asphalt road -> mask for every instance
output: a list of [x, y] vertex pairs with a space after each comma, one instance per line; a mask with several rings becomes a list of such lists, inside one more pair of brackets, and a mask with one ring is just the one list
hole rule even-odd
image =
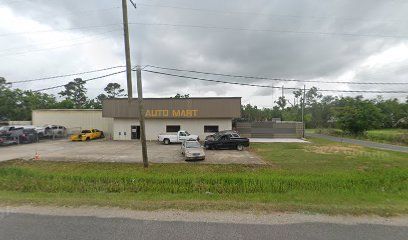
[[367, 224], [357, 224], [351, 225], [328, 223], [308, 223], [282, 224], [271, 225], [253, 224], [217, 223], [173, 221], [161, 221], [139, 220], [124, 218], [104, 218], [88, 216], [60, 216], [14, 213], [7, 213], [0, 218], [0, 239], [15, 240], [23, 240], [71, 239], [75, 240], [86, 239], [105, 240], [119, 239], [123, 240], [130, 239], [164, 239], [168, 240], [215, 239], [282, 239], [286, 240], [299, 239], [305, 240], [350, 239], [356, 240], [363, 239], [386, 239], [390, 240], [397, 239], [406, 240], [408, 235], [408, 227], [387, 225]]
[[389, 144], [380, 143], [369, 141], [360, 140], [347, 138], [336, 137], [322, 134], [308, 133], [307, 132], [306, 137], [314, 137], [321, 138], [337, 142], [341, 142], [359, 145], [366, 147], [374, 148], [378, 149], [394, 151], [403, 152], [408, 153], [408, 147]]

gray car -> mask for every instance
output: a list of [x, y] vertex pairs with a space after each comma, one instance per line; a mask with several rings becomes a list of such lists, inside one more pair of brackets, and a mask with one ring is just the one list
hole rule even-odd
[[191, 139], [190, 140], [186, 140], [182, 142], [181, 151], [182, 155], [184, 155], [186, 161], [203, 160], [205, 159], [205, 153], [203, 148], [200, 143], [197, 140]]

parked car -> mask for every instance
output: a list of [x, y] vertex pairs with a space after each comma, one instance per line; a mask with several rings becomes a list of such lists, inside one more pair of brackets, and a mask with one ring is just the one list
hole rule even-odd
[[37, 142], [39, 141], [39, 137], [37, 132], [35, 129], [29, 128], [23, 128], [20, 130], [16, 130], [16, 132], [18, 132], [19, 143], [32, 143]]
[[87, 141], [95, 139], [104, 138], [104, 132], [97, 129], [91, 129], [89, 130], [82, 130], [80, 134], [75, 134], [71, 135], [70, 140], [73, 141]]
[[66, 137], [67, 135], [67, 131], [66, 127], [57, 125], [46, 125], [44, 126], [45, 130], [44, 135], [45, 137], [54, 138]]
[[16, 144], [23, 143], [31, 143], [38, 142], [39, 140], [38, 134], [35, 129], [30, 128], [18, 127], [19, 128], [14, 127], [8, 129], [10, 130], [6, 132], [2, 132], [0, 136], [2, 145]]
[[240, 151], [242, 151], [244, 148], [249, 146], [249, 139], [247, 138], [241, 138], [238, 133], [224, 132], [220, 132], [219, 134], [215, 134], [212, 138], [209, 138], [205, 141], [204, 146], [207, 149], [236, 149]]
[[199, 136], [197, 135], [193, 135], [189, 133], [186, 131], [179, 131], [176, 133], [169, 133], [159, 134], [158, 137], [158, 141], [161, 142], [162, 142], [167, 145], [171, 143], [181, 143], [186, 140], [189, 139], [193, 139], [199, 141]]
[[199, 160], [204, 160], [205, 158], [205, 153], [203, 148], [199, 142], [197, 140], [193, 139], [189, 139], [182, 142], [181, 151], [182, 155], [184, 155], [186, 161]]
[[8, 145], [17, 144], [18, 144], [18, 140], [17, 139], [13, 139], [8, 136], [5, 134], [1, 135], [0, 136], [0, 146]]

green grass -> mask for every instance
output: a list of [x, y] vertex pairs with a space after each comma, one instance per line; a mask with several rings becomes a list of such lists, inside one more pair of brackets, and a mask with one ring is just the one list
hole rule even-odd
[[0, 163], [0, 201], [4, 204], [37, 204], [78, 206], [82, 205], [115, 206], [136, 209], [160, 209], [165, 208], [191, 210], [247, 210], [264, 212], [277, 211], [315, 212], [333, 214], [368, 214], [391, 215], [408, 213], [408, 161], [407, 154], [374, 150], [316, 139], [310, 144], [253, 144], [251, 149], [266, 161], [268, 165], [214, 165], [192, 164], [153, 164], [146, 170], [141, 164], [52, 162], [38, 161], [12, 161]]
[[370, 130], [365, 133], [361, 135], [350, 135], [345, 133], [339, 129], [309, 129], [305, 131], [308, 133], [320, 133], [335, 136], [353, 138], [372, 141], [399, 145], [408, 146], [408, 129], [384, 129]]

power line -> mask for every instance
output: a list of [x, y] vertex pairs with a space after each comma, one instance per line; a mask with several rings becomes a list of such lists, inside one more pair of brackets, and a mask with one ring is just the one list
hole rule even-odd
[[298, 31], [290, 30], [268, 29], [256, 29], [250, 28], [228, 27], [217, 26], [203, 25], [196, 25], [180, 24], [158, 23], [132, 22], [134, 23], [128, 23], [131, 25], [155, 26], [177, 27], [192, 28], [200, 29], [214, 30], [223, 30], [244, 31], [265, 32], [269, 32], [287, 34], [313, 35], [337, 36], [356, 37], [380, 38], [401, 39], [407, 39], [408, 35], [390, 35], [368, 34], [348, 33], [334, 32], [330, 32], [308, 31]]
[[[267, 32], [287, 34], [313, 35], [335, 36], [358, 37], [380, 38], [401, 39], [407, 39], [408, 35], [391, 35], [369, 34], [350, 33], [334, 32], [305, 31], [286, 30], [272, 29], [262, 29], [234, 27], [213, 26], [209, 25], [198, 25], [180, 24], [158, 23], [136, 22], [130, 22], [129, 25], [154, 26], [176, 27], [189, 28], [203, 29], [210, 30], [221, 30], [242, 31], [263, 32]], [[0, 37], [5, 37], [15, 35], [20, 35], [41, 33], [62, 31], [75, 30], [97, 28], [104, 28], [112, 26], [118, 26], [122, 24], [116, 23], [114, 24], [87, 26], [67, 28], [54, 29], [50, 30], [44, 30], [25, 32], [18, 32], [12, 33], [0, 34]]]
[[329, 19], [347, 21], [359, 21], [381, 23], [387, 23], [406, 22], [398, 19], [391, 19], [383, 21], [371, 21], [370, 19], [353, 17], [347, 18], [338, 17], [332, 16], [316, 16], [304, 15], [282, 14], [267, 13], [259, 12], [240, 11], [230, 10], [225, 10], [207, 9], [201, 8], [187, 7], [168, 5], [147, 4], [143, 3], [138, 3], [139, 6], [142, 6], [156, 8], [167, 8], [181, 10], [194, 11], [210, 13], [226, 15], [245, 15], [266, 16], [282, 18], [307, 19]]
[[83, 72], [75, 73], [60, 75], [53, 76], [40, 78], [24, 80], [19, 81], [9, 82], [8, 83], [14, 84], [30, 82], [47, 80], [61, 78], [75, 76], [79, 75], [92, 73], [109, 70], [118, 68], [122, 68], [125, 66], [115, 66], [111, 67], [88, 71]]
[[56, 41], [54, 38], [54, 41], [46, 43], [31, 44], [29, 45], [14, 47], [6, 49], [2, 49], [1, 48], [0, 53], [5, 53], [8, 51], [16, 50], [21, 49], [35, 47], [41, 45], [41, 46], [54, 44], [59, 42], [66, 41], [70, 42], [85, 39], [96, 36], [103, 35], [120, 30], [118, 29], [114, 29], [116, 30], [105, 31], [90, 35], [77, 38], [60, 40]]
[[146, 67], [149, 67], [158, 69], [175, 71], [182, 72], [196, 73], [201, 74], [218, 76], [229, 77], [240, 78], [249, 79], [266, 80], [275, 81], [296, 82], [322, 83], [341, 84], [346, 84], [367, 85], [408, 85], [408, 82], [362, 82], [340, 81], [330, 81], [308, 80], [290, 79], [280, 78], [276, 78], [260, 77], [254, 76], [240, 75], [236, 75], [219, 73], [203, 72], [204, 71], [189, 70], [173, 68], [156, 66], [152, 65], [146, 65]]
[[[95, 38], [87, 41], [83, 41], [69, 44], [59, 46], [48, 48], [37, 49], [14, 53], [8, 54], [0, 54], [0, 56], [9, 56], [20, 55], [24, 55], [28, 53], [35, 52], [46, 51], [51, 50], [68, 47], [77, 45], [86, 44], [93, 42], [96, 40], [100, 40], [105, 39], [111, 37], [109, 36], [105, 36], [103, 37]], [[108, 33], [112, 32], [119, 31], [119, 29], [115, 30], [114, 30], [106, 32], [103, 34], [96, 34], [93, 36], [100, 35], [105, 35]]]
[[[103, 78], [110, 76], [116, 75], [122, 73], [127, 72], [125, 71], [118, 71], [120, 72], [116, 72], [109, 74], [108, 74], [101, 76], [96, 77], [84, 80], [82, 81], [86, 82], [95, 80]], [[64, 85], [59, 85], [51, 87], [40, 89], [32, 91], [33, 92], [38, 92], [54, 89], [67, 86], [69, 84], [62, 84]]]
[[[266, 88], [281, 89], [281, 87], [279, 87], [264, 85], [245, 83], [233, 82], [217, 80], [204, 78], [194, 77], [182, 75], [166, 73], [162, 72], [147, 70], [143, 70], [143, 71], [156, 74], [170, 76], [189, 79], [192, 79], [200, 81], [211, 82], [228, 84], [235, 85], [246, 86], [257, 87]], [[332, 92], [353, 93], [397, 93], [408, 93], [408, 91], [380, 91], [358, 90], [334, 90], [322, 89], [318, 89], [318, 91], [323, 92]], [[292, 90], [299, 90], [299, 88], [286, 88], [285, 86], [285, 89]], [[305, 90], [309, 90], [311, 89], [307, 89]]]
[[84, 26], [65, 28], [61, 28], [49, 30], [27, 31], [29, 32], [18, 32], [10, 33], [0, 34], [0, 37], [5, 37], [15, 35], [35, 34], [38, 33], [54, 32], [63, 31], [76, 30], [85, 29], [100, 28], [104, 28], [114, 26], [121, 26], [121, 24], [119, 23], [112, 23], [114, 24], [98, 25]]

